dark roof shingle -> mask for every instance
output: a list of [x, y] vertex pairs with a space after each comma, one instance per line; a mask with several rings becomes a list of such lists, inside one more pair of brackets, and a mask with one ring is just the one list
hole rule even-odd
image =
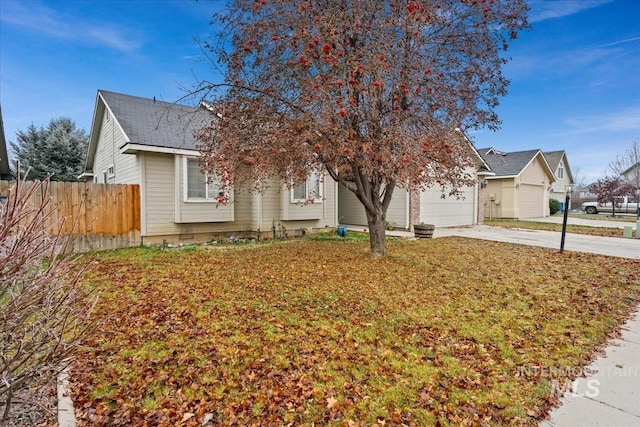
[[539, 149], [514, 152], [501, 152], [491, 148], [485, 148], [477, 150], [495, 174], [495, 176], [516, 176], [520, 174], [527, 165], [540, 151]]
[[206, 109], [172, 103], [101, 90], [100, 94], [133, 145], [138, 144], [158, 147], [187, 149], [196, 150], [198, 142], [194, 136], [195, 131], [209, 124], [212, 118], [211, 113]]

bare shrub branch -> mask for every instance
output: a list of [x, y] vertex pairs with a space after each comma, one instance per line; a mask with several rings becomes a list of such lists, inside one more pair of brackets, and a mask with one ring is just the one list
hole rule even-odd
[[0, 420], [8, 421], [13, 396], [17, 390], [34, 381], [55, 375], [63, 363], [71, 357], [78, 344], [87, 331], [92, 304], [88, 297], [78, 285], [79, 278], [87, 265], [87, 257], [75, 257], [67, 255], [73, 237], [60, 234], [64, 222], [52, 222], [53, 207], [49, 195], [49, 179], [39, 182], [15, 181], [6, 200], [0, 206], [0, 408], [4, 407], [0, 413]]

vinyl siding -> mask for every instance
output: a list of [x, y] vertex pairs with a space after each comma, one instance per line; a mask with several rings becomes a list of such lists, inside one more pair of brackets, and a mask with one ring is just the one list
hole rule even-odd
[[[146, 225], [145, 236], [179, 235], [192, 234], [243, 231], [251, 229], [251, 210], [252, 198], [250, 194], [241, 192], [234, 194], [235, 198], [233, 206], [235, 220], [226, 222], [207, 222], [175, 223], [175, 211], [176, 197], [180, 197], [180, 193], [176, 193], [176, 176], [174, 169], [176, 163], [172, 155], [145, 153], [143, 157], [145, 174], [144, 188], [145, 220]], [[215, 211], [215, 204], [206, 203], [204, 209]]]
[[543, 164], [540, 158], [541, 155], [537, 155], [534, 159], [523, 171], [520, 176], [520, 183], [527, 184], [544, 184], [548, 182], [547, 174], [545, 173], [545, 169], [543, 168]]
[[361, 203], [353, 193], [342, 185], [338, 185], [339, 206], [338, 207], [339, 223], [343, 224], [360, 225], [367, 225], [367, 220], [364, 206]]
[[[343, 186], [339, 186], [339, 213], [340, 223], [345, 224], [366, 226], [368, 224], [365, 209], [363, 205], [354, 194]], [[407, 207], [408, 192], [400, 188], [395, 188], [389, 207], [387, 211], [386, 220], [388, 224], [396, 228], [407, 228]]]
[[322, 203], [305, 204], [291, 203], [291, 190], [282, 185], [279, 192], [280, 208], [280, 215], [279, 219], [285, 227], [293, 229], [299, 229], [314, 228], [312, 229], [335, 227], [337, 224], [336, 212], [337, 194], [337, 183], [330, 177], [325, 175], [321, 181], [323, 198]]
[[174, 234], [180, 232], [179, 228], [174, 223], [175, 185], [173, 169], [174, 169], [174, 161], [173, 156], [148, 153], [140, 154], [144, 163], [144, 193], [140, 196], [144, 197], [144, 212], [142, 213], [145, 217], [146, 227], [144, 231], [144, 235], [153, 235]]
[[[268, 181], [268, 190], [258, 196], [260, 200], [260, 205], [254, 207], [254, 213], [258, 218], [256, 222], [261, 231], [271, 230], [274, 225], [277, 227], [280, 223], [281, 193], [281, 186], [279, 181], [273, 180]], [[262, 213], [258, 212], [259, 209]]]
[[[562, 159], [561, 165], [562, 165], [564, 169], [564, 177], [561, 179], [557, 178], [557, 175], [556, 176], [557, 181], [551, 184], [551, 191], [550, 198], [553, 198], [561, 202], [565, 202], [566, 190], [571, 184], [568, 174], [568, 166], [566, 162], [566, 157]], [[557, 170], [554, 172], [557, 174]]]
[[259, 229], [264, 232], [272, 230], [275, 225], [277, 231], [283, 227], [289, 230], [331, 228], [337, 226], [337, 214], [336, 210], [337, 202], [337, 184], [329, 177], [325, 176], [323, 180], [323, 199], [322, 203], [303, 205], [291, 203], [291, 192], [278, 180], [272, 180], [268, 182], [269, 188], [264, 194], [252, 194], [254, 203], [252, 210], [253, 215], [252, 222], [254, 229]]
[[107, 183], [130, 184], [139, 184], [141, 180], [139, 160], [136, 155], [125, 154], [121, 154], [119, 148], [127, 142], [126, 137], [117, 124], [115, 119], [111, 117], [107, 109], [105, 109], [99, 134], [93, 166], [94, 176], [98, 176], [98, 182], [103, 184], [103, 172], [111, 166], [114, 166], [114, 177], [108, 178]]
[[[502, 178], [500, 179], [489, 179], [486, 191], [488, 195], [485, 208], [485, 219], [508, 218], [518, 218], [515, 182], [515, 178]], [[494, 196], [494, 200], [490, 199]]]
[[229, 202], [225, 204], [221, 204], [211, 200], [188, 200], [186, 196], [185, 156], [175, 156], [174, 168], [175, 172], [175, 192], [176, 196], [174, 200], [175, 211], [174, 220], [177, 223], [221, 222], [227, 222], [234, 221], [234, 213], [235, 201], [233, 189], [229, 193]]

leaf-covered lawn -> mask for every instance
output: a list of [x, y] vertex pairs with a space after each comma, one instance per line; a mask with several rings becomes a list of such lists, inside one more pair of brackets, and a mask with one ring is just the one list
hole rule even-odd
[[142, 248], [99, 254], [85, 282], [101, 289], [95, 332], [71, 374], [78, 420], [80, 426], [121, 425], [239, 425], [435, 425], [536, 425], [557, 399], [551, 395], [555, 379], [538, 373], [556, 372], [558, 376], [584, 364], [640, 301], [640, 262], [556, 251], [484, 241], [452, 238], [389, 242], [390, 257], [372, 261], [367, 242], [301, 241], [250, 246], [165, 250]]
[[[562, 232], [562, 224], [517, 220], [492, 220], [490, 221], [483, 221], [485, 225], [497, 226], [507, 228], [517, 228], [553, 231]], [[608, 237], [618, 237], [623, 238], [623, 229], [607, 227], [599, 227], [567, 224], [567, 233], [571, 233], [589, 235]]]

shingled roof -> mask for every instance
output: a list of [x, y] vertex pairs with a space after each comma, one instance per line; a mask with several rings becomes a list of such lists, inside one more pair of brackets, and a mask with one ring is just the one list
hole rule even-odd
[[479, 153], [495, 174], [495, 177], [514, 176], [519, 175], [530, 162], [534, 159], [537, 154], [542, 152], [538, 149], [514, 152], [502, 152], [490, 147], [490, 148], [477, 149]]
[[[543, 154], [548, 163], [553, 172], [557, 170], [560, 163], [566, 156], [566, 152], [563, 150], [558, 150], [556, 151], [544, 152]], [[571, 183], [574, 183], [573, 176], [567, 159], [566, 164], [566, 169], [565, 173]]]
[[192, 133], [211, 121], [211, 113], [205, 109], [150, 99], [100, 90], [97, 95], [102, 98], [128, 138], [128, 143], [135, 144], [169, 148], [196, 149], [197, 141]]
[[194, 136], [195, 131], [210, 123], [212, 118], [212, 113], [208, 108], [202, 108], [128, 95], [98, 89], [85, 166], [85, 173], [91, 174], [98, 141], [105, 116], [109, 120], [113, 119], [123, 132], [125, 137], [124, 143], [117, 148], [123, 152], [150, 151], [185, 150], [197, 154], [197, 148], [198, 142]]

